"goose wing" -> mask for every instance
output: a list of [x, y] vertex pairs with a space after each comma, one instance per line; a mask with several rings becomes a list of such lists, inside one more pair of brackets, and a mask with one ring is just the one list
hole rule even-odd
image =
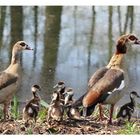
[[88, 83], [88, 87], [91, 88], [93, 88], [91, 87], [97, 83], [95, 82], [99, 82], [97, 81], [102, 78], [106, 72], [107, 72], [108, 68], [104, 67], [102, 68], [101, 68], [94, 73], [91, 77]]
[[[94, 73], [91, 77], [88, 83], [88, 89], [89, 91], [91, 87], [92, 88], [105, 74], [108, 70], [108, 68], [104, 67], [102, 68], [101, 68]], [[80, 98], [75, 101], [75, 103], [73, 103], [72, 107], [73, 105], [73, 107], [80, 106], [82, 105], [82, 101], [84, 97], [89, 93], [87, 91], [85, 94], [80, 97]]]
[[18, 78], [17, 76], [4, 72], [1, 72], [0, 75], [0, 90], [7, 87], [12, 84], [16, 83]]
[[83, 105], [86, 107], [90, 106], [98, 101], [102, 94], [103, 95], [105, 93], [109, 92], [110, 94], [114, 92], [113, 91], [117, 90], [121, 90], [125, 86], [124, 79], [124, 72], [120, 70], [116, 69], [109, 69], [99, 81], [90, 89], [86, 95], [83, 100]]

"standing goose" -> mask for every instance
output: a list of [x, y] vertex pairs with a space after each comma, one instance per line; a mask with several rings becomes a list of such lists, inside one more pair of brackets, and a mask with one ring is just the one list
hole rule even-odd
[[[133, 45], [136, 44], [140, 45], [140, 42], [136, 36], [132, 34], [121, 35], [117, 42], [116, 49], [116, 51], [112, 57], [108, 65], [102, 68], [101, 68], [95, 72], [89, 81], [89, 90], [82, 96], [77, 100], [77, 104], [81, 104], [81, 101], [84, 108], [83, 110], [83, 114], [84, 116], [91, 115], [95, 107], [98, 103], [105, 104], [110, 104], [111, 106], [110, 113], [109, 124], [112, 124], [112, 118], [114, 107], [115, 104], [121, 99], [124, 94], [123, 93], [125, 89], [128, 86], [127, 81], [128, 80], [127, 75], [124, 68], [123, 67], [124, 60], [124, 56], [127, 52], [127, 49]], [[99, 109], [100, 111], [100, 118], [102, 118], [102, 111], [101, 104]]]
[[138, 92], [132, 91], [130, 94], [130, 102], [125, 104], [122, 106], [121, 107], [118, 113], [116, 118], [118, 118], [118, 125], [121, 121], [121, 119], [128, 117], [128, 121], [130, 121], [131, 117], [134, 112], [135, 104], [135, 98], [140, 98], [140, 96], [136, 93]]
[[12, 98], [18, 88], [20, 84], [21, 75], [20, 71], [21, 67], [20, 62], [20, 56], [23, 50], [33, 50], [25, 43], [27, 42], [22, 41], [18, 41], [13, 47], [12, 51], [12, 55], [11, 62], [7, 69], [6, 69], [0, 73], [0, 104], [4, 104], [3, 110], [4, 116], [4, 120], [8, 119], [9, 117], [9, 113], [8, 109], [10, 105], [11, 101]]
[[40, 96], [38, 95], [38, 91], [42, 90], [40, 89], [42, 88], [38, 85], [33, 85], [31, 89], [33, 96], [32, 98], [26, 105], [23, 109], [23, 121], [24, 121], [28, 122], [30, 119], [34, 119], [36, 123], [36, 118], [37, 118], [40, 106]]
[[65, 95], [65, 91], [66, 87], [64, 82], [63, 81], [59, 81], [53, 88], [56, 88], [59, 93], [59, 97], [62, 104], [64, 105]]
[[74, 92], [72, 88], [67, 88], [65, 92], [66, 92], [65, 100], [65, 104], [66, 112], [67, 116], [72, 119], [80, 119], [80, 114], [77, 108], [76, 107], [72, 107], [72, 104], [75, 102], [73, 98]]

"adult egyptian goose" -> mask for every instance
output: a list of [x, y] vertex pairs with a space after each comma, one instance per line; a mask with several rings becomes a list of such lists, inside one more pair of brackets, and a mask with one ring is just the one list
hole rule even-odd
[[136, 93], [138, 92], [132, 91], [130, 94], [130, 102], [125, 104], [122, 106], [121, 107], [116, 117], [117, 119], [118, 117], [118, 124], [120, 124], [122, 118], [123, 119], [125, 118], [128, 117], [128, 121], [130, 121], [131, 117], [134, 112], [135, 104], [135, 98], [140, 98], [140, 96]]
[[5, 119], [9, 118], [9, 113], [8, 109], [11, 102], [11, 100], [17, 89], [18, 89], [21, 77], [21, 73], [20, 68], [21, 68], [20, 63], [20, 56], [23, 50], [32, 50], [27, 44], [25, 41], [19, 41], [13, 46], [12, 53], [11, 64], [9, 65], [7, 69], [6, 69], [0, 73], [0, 104], [4, 104], [3, 113], [4, 111], [4, 119], [7, 120]]
[[52, 100], [49, 107], [47, 117], [47, 122], [49, 123], [52, 119], [57, 121], [61, 121], [63, 119], [63, 115], [64, 111], [63, 105], [60, 100], [60, 96], [58, 95], [60, 95], [58, 91], [54, 91], [52, 95]]
[[[114, 106], [122, 97], [124, 95], [123, 92], [128, 85], [127, 84], [127, 78], [128, 80], [125, 70], [123, 69], [124, 57], [124, 56], [127, 52], [128, 47], [130, 47], [135, 44], [136, 44], [140, 45], [140, 42], [136, 36], [132, 34], [121, 35], [117, 42], [116, 47], [116, 51], [113, 55], [108, 65], [96, 71], [90, 79], [89, 82], [89, 88], [87, 92], [82, 96], [80, 98], [75, 104], [81, 104], [82, 101], [82, 103], [84, 108], [83, 110], [83, 114], [84, 116], [89, 115], [91, 115], [95, 107], [98, 103], [105, 104], [110, 104], [111, 106], [109, 123], [111, 124], [112, 122], [112, 118]], [[102, 113], [101, 106], [100, 107], [100, 119], [101, 117], [101, 111]]]
[[75, 101], [73, 98], [74, 92], [72, 88], [67, 88], [65, 92], [66, 92], [65, 101], [65, 107], [67, 116], [72, 119], [80, 119], [80, 111], [79, 113], [78, 108], [74, 107], [72, 107], [72, 105]]
[[23, 109], [23, 121], [27, 122], [32, 119], [34, 119], [35, 123], [36, 121], [40, 107], [40, 99], [41, 99], [38, 93], [40, 90], [41, 92], [41, 87], [38, 85], [33, 85], [31, 88], [31, 89], [33, 96], [31, 100], [29, 101]]
[[65, 82], [61, 81], [59, 81], [53, 88], [57, 90], [59, 93], [59, 97], [62, 104], [64, 105], [65, 95], [65, 91], [66, 87]]

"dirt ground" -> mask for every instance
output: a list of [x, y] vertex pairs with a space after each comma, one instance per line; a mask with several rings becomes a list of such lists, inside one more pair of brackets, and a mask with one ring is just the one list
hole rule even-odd
[[9, 121], [3, 122], [2, 120], [0, 123], [0, 134], [22, 134], [20, 135], [27, 134], [65, 134], [75, 134], [73, 135], [80, 134], [96, 134], [103, 135], [107, 134], [111, 135], [112, 134], [116, 134], [119, 129], [121, 129], [122, 126], [118, 126], [116, 122], [113, 122], [113, 125], [107, 125], [107, 121], [101, 122], [102, 121], [98, 121], [92, 118], [88, 118], [84, 120], [65, 120], [59, 123], [60, 122], [54, 122], [54, 121], [49, 124], [46, 122], [39, 122], [39, 121], [35, 124], [36, 123], [26, 124], [21, 121], [23, 120]]

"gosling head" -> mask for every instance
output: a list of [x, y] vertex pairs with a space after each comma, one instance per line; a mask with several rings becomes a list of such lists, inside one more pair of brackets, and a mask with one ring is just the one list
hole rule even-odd
[[40, 98], [40, 94], [39, 96], [38, 92], [41, 91], [41, 87], [38, 85], [33, 85], [31, 88], [32, 94], [33, 92], [33, 97], [36, 98], [34, 97]]
[[72, 98], [74, 94], [74, 92], [72, 88], [67, 88], [65, 92], [66, 94], [65, 101], [65, 105], [66, 105], [70, 102], [68, 101], [72, 101]]
[[59, 81], [53, 88], [58, 88], [58, 92], [59, 91], [64, 88], [65, 88], [65, 83], [63, 81]]
[[36, 92], [41, 91], [41, 87], [38, 85], [33, 85], [31, 88], [32, 93], [33, 92]]
[[52, 102], [57, 101], [59, 101], [59, 92], [58, 91], [54, 91], [52, 95]]
[[136, 91], [132, 91], [130, 94], [130, 98], [134, 99], [135, 98], [140, 98], [140, 97]]

